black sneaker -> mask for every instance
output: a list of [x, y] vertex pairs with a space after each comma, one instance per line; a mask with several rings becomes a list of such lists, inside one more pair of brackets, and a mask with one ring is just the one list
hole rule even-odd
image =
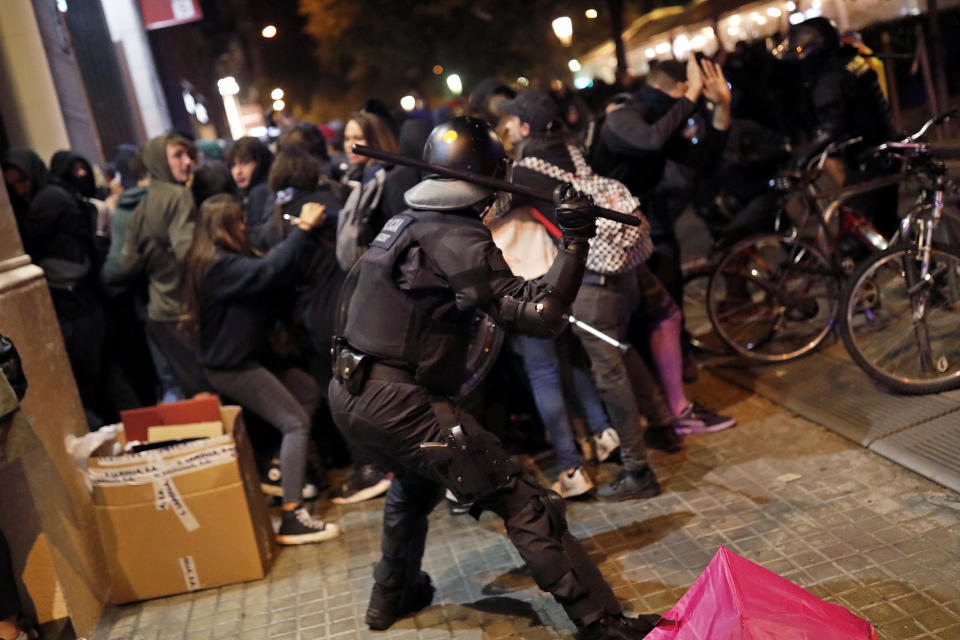
[[675, 453], [683, 450], [683, 439], [671, 425], [648, 427], [643, 434], [644, 441], [647, 447], [668, 453]]
[[393, 474], [385, 474], [371, 464], [356, 469], [341, 486], [339, 495], [332, 498], [333, 504], [353, 504], [372, 499], [383, 495], [389, 488]]
[[673, 419], [671, 424], [676, 432], [680, 435], [710, 433], [721, 431], [736, 426], [736, 418], [720, 415], [693, 402], [678, 417]]
[[388, 591], [378, 584], [374, 584], [365, 618], [366, 623], [371, 630], [385, 630], [394, 624], [398, 619], [417, 612], [430, 605], [435, 591], [430, 578], [426, 572], [421, 571], [414, 583], [406, 588], [394, 591]]
[[622, 615], [608, 615], [592, 623], [580, 631], [578, 637], [582, 640], [631, 640], [643, 638], [653, 631], [660, 616], [652, 614], [641, 615], [636, 618], [629, 618]]
[[445, 498], [449, 511], [451, 515], [461, 515], [469, 513], [472, 506], [472, 503], [461, 503], [450, 489], [446, 490]]
[[597, 494], [600, 498], [610, 501], [618, 501], [632, 499], [650, 498], [660, 494], [661, 490], [654, 473], [651, 468], [647, 467], [642, 471], [631, 471], [621, 470], [617, 477], [610, 483], [599, 488]]
[[294, 510], [287, 510], [283, 511], [281, 524], [276, 538], [278, 543], [285, 545], [297, 545], [325, 541], [336, 537], [342, 533], [336, 524], [326, 522], [309, 514], [306, 508], [301, 507]]

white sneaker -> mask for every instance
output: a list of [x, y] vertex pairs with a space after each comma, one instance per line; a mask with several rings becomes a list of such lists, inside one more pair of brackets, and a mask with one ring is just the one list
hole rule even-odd
[[620, 448], [620, 439], [616, 431], [611, 427], [606, 429], [599, 435], [595, 437], [595, 442], [597, 459], [600, 463], [604, 462]]
[[591, 490], [594, 486], [589, 476], [583, 471], [582, 466], [567, 470], [561, 473], [557, 480], [550, 488], [564, 498], [568, 498], [582, 495]]

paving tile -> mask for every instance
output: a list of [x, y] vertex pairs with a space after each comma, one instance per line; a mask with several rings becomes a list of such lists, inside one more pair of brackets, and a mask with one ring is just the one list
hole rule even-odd
[[[722, 545], [873, 622], [883, 640], [960, 640], [960, 560], [955, 547], [960, 535], [960, 497], [756, 396], [749, 396], [705, 372], [691, 389], [694, 396], [739, 418], [739, 427], [722, 433], [688, 438], [685, 452], [673, 456], [653, 452], [650, 458], [665, 488], [665, 494], [649, 500], [610, 505], [591, 500], [568, 502], [569, 525], [595, 559], [629, 612], [664, 612], [678, 600]], [[424, 639], [573, 638], [573, 628], [560, 606], [537, 589], [495, 515], [485, 513], [478, 524], [470, 516], [451, 517], [442, 506], [432, 514], [424, 568], [432, 574], [437, 591], [433, 604], [418, 615], [400, 620], [389, 631], [372, 633], [362, 624], [379, 545], [382, 499], [343, 507], [321, 502], [324, 517], [340, 523], [347, 533], [330, 543], [282, 549], [270, 575], [263, 580], [108, 609], [92, 640], [258, 638], [417, 640]], [[618, 470], [614, 464], [591, 469], [598, 481], [608, 480]], [[547, 459], [534, 468], [545, 478], [553, 478], [557, 471]], [[789, 483], [778, 480], [787, 471], [801, 476]]]

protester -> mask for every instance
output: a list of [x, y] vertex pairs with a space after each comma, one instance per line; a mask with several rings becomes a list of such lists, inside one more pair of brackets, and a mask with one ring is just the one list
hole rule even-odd
[[[651, 70], [645, 86], [634, 96], [634, 100], [608, 113], [600, 131], [592, 159], [593, 167], [598, 173], [621, 180], [640, 201], [650, 222], [656, 251], [649, 264], [679, 306], [682, 300], [679, 243], [673, 226], [680, 212], [671, 201], [671, 196], [687, 193], [693, 177], [690, 172], [711, 169], [719, 162], [726, 140], [729, 123], [729, 90], [720, 70], [708, 60], [703, 61], [703, 76], [695, 57], [691, 55], [686, 66], [672, 60], [661, 62]], [[701, 92], [714, 103], [712, 121], [695, 143], [684, 134], [689, 120], [694, 115]]]
[[207, 159], [193, 169], [190, 184], [190, 190], [193, 196], [195, 204], [198, 209], [205, 200], [214, 195], [225, 193], [235, 195], [237, 191], [231, 172], [226, 163], [216, 159]]
[[234, 196], [220, 193], [206, 200], [201, 207], [195, 238], [186, 257], [183, 326], [198, 337], [199, 360], [206, 376], [215, 390], [265, 419], [283, 434], [280, 459], [282, 478], [283, 513], [277, 540], [282, 544], [301, 544], [327, 540], [339, 535], [339, 527], [310, 515], [301, 502], [305, 479], [310, 420], [320, 398], [316, 384], [310, 375], [299, 369], [271, 372], [259, 361], [266, 349], [271, 305], [267, 299], [282, 286], [292, 284], [302, 275], [314, 243], [313, 230], [325, 224], [322, 204], [311, 203], [302, 208], [294, 231], [263, 257], [248, 243], [242, 205]]
[[49, 178], [47, 169], [41, 158], [31, 150], [23, 149], [10, 149], [3, 152], [0, 161], [9, 199], [19, 227], [29, 211], [31, 202], [34, 198], [47, 183]]
[[[397, 164], [387, 174], [384, 181], [380, 220], [371, 220], [370, 227], [379, 233], [383, 222], [407, 208], [406, 204], [403, 198], [406, 191], [420, 181], [422, 177], [420, 170], [413, 167]], [[402, 123], [398, 140], [398, 151], [401, 155], [416, 160], [422, 160], [423, 148], [431, 130], [432, 126], [424, 120], [417, 118], [409, 118]]]
[[182, 313], [182, 284], [184, 259], [193, 239], [196, 211], [193, 194], [185, 187], [195, 163], [196, 150], [188, 140], [176, 135], [166, 135], [153, 138], [143, 147], [142, 160], [151, 176], [146, 195], [135, 210], [127, 226], [120, 258], [116, 268], [104, 282], [113, 286], [129, 286], [142, 275], [147, 277], [149, 297], [146, 325], [147, 334], [165, 356], [179, 383], [180, 389], [188, 396], [210, 389], [195, 356], [195, 345], [176, 327]]
[[226, 161], [239, 194], [243, 202], [250, 226], [262, 225], [264, 215], [268, 214], [265, 204], [270, 192], [267, 179], [273, 159], [273, 155], [265, 144], [256, 138], [247, 136], [237, 140], [226, 153]]
[[397, 152], [396, 137], [383, 119], [375, 114], [360, 111], [352, 114], [346, 124], [344, 131], [344, 148], [349, 166], [342, 180], [355, 187], [369, 182], [375, 175], [377, 170], [384, 166], [383, 162], [352, 152], [352, 146], [356, 144], [391, 152]]
[[[601, 432], [597, 447], [604, 451], [620, 445], [623, 470], [611, 483], [597, 490], [600, 497], [613, 500], [654, 497], [660, 493], [659, 484], [647, 461], [639, 409], [627, 372], [625, 356], [620, 350], [586, 331], [575, 329], [589, 356], [595, 384], [599, 390], [615, 433], [606, 436]], [[516, 142], [521, 160], [514, 170], [513, 181], [550, 193], [560, 184], [560, 180], [523, 165], [525, 159], [538, 159], [571, 174], [577, 171], [572, 154], [580, 151], [569, 149], [563, 135], [560, 107], [552, 97], [540, 91], [532, 90], [522, 93], [503, 107], [508, 116], [507, 129]], [[587, 271], [573, 306], [573, 315], [616, 340], [624, 340], [628, 316], [637, 305], [637, 283], [631, 272], [618, 276], [605, 276]], [[545, 203], [535, 201], [534, 206], [546, 210]]]

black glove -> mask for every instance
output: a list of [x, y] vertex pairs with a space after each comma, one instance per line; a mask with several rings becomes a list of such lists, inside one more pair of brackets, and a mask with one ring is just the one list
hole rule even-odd
[[562, 183], [555, 190], [553, 196], [556, 207], [555, 212], [565, 242], [569, 243], [588, 240], [596, 235], [596, 219], [595, 208], [589, 197], [574, 190], [570, 184]]

